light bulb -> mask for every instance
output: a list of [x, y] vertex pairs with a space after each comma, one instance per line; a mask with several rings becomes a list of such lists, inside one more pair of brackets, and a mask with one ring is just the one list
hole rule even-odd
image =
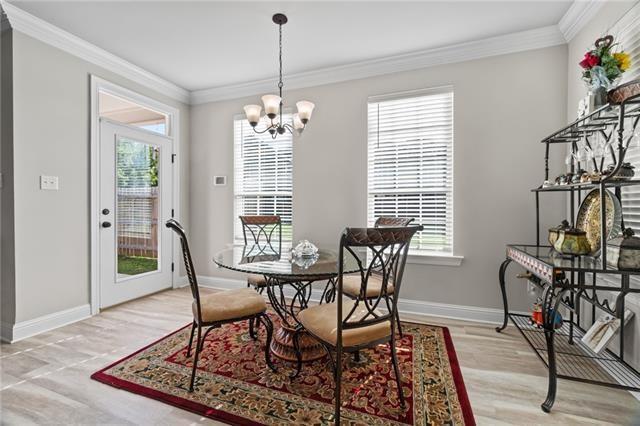
[[298, 111], [298, 115], [302, 123], [306, 124], [309, 120], [312, 114], [312, 112], [315, 106], [312, 102], [303, 100], [296, 103]]
[[279, 111], [281, 100], [280, 96], [274, 95], [262, 95], [262, 101], [264, 105], [265, 112], [270, 119], [274, 119], [277, 115]]
[[252, 127], [255, 127], [259, 121], [262, 107], [258, 105], [247, 105], [243, 107], [247, 118]]

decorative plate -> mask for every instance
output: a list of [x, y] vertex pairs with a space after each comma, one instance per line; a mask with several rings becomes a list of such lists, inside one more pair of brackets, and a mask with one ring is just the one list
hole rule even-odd
[[[600, 250], [601, 239], [600, 228], [600, 189], [594, 189], [586, 195], [579, 208], [576, 220], [576, 228], [580, 229], [586, 232], [588, 240], [592, 249], [592, 255], [596, 255]], [[606, 239], [616, 236], [621, 232], [622, 212], [620, 201], [612, 192], [605, 190], [605, 202], [606, 206], [605, 210], [606, 222]]]

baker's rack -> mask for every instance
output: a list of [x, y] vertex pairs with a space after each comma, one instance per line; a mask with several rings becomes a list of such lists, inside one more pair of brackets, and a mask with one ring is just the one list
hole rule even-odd
[[[640, 275], [640, 271], [619, 270], [607, 264], [606, 253], [607, 233], [601, 231], [600, 250], [597, 255], [565, 257], [555, 253], [552, 247], [541, 243], [540, 214], [540, 193], [564, 191], [570, 196], [570, 220], [575, 220], [575, 205], [581, 203], [584, 191], [599, 189], [600, 203], [600, 229], [605, 229], [606, 213], [606, 190], [610, 189], [622, 204], [622, 186], [640, 185], [640, 179], [618, 179], [618, 175], [640, 120], [640, 80], [635, 80], [608, 92], [608, 104], [575, 121], [542, 140], [545, 147], [545, 184], [534, 189], [536, 210], [536, 245], [507, 244], [505, 261], [500, 265], [499, 278], [504, 310], [503, 324], [495, 329], [501, 332], [510, 320], [549, 370], [547, 396], [540, 408], [549, 413], [555, 401], [558, 378], [578, 381], [636, 391], [640, 391], [640, 373], [624, 360], [625, 299], [628, 294], [640, 292], [640, 288], [630, 287], [630, 276]], [[592, 158], [594, 172], [603, 172], [607, 155], [613, 163], [612, 169], [598, 180], [578, 183], [556, 184], [549, 183], [549, 153], [551, 144], [570, 144], [572, 155], [578, 151], [578, 142], [582, 141], [590, 150], [593, 137], [605, 138], [609, 152], [599, 160]], [[528, 316], [509, 312], [505, 279], [506, 269], [511, 262], [517, 263], [527, 271], [524, 276], [542, 292], [542, 327], [531, 324]], [[608, 348], [598, 355], [581, 342], [582, 336], [602, 311], [620, 319], [618, 354]], [[569, 312], [561, 327], [556, 329], [556, 314], [560, 305]], [[600, 274], [619, 278], [619, 285], [611, 285], [596, 279]], [[581, 169], [581, 164], [571, 162], [570, 174]], [[602, 292], [616, 295], [603, 297]], [[591, 313], [585, 321], [585, 310]], [[630, 123], [631, 132], [624, 128]]]

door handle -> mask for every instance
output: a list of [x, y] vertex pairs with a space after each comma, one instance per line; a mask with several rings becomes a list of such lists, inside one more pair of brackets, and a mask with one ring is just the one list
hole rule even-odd
[[106, 221], [104, 222], [102, 222], [101, 226], [104, 228], [108, 228], [112, 226], [112, 224], [110, 222]]

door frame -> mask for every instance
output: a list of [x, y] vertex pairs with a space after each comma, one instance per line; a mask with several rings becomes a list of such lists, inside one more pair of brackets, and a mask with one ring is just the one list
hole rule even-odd
[[[172, 141], [172, 203], [173, 217], [180, 218], [180, 155], [180, 120], [179, 109], [133, 91], [91, 74], [90, 79], [90, 223], [90, 296], [91, 315], [95, 315], [100, 312], [100, 278], [99, 274], [100, 250], [100, 214], [100, 141], [99, 92], [104, 92], [124, 99], [167, 115], [168, 119], [168, 136]], [[174, 267], [172, 273], [172, 288], [180, 287], [179, 272], [179, 267]], [[172, 238], [172, 266], [179, 257], [179, 248]]]

